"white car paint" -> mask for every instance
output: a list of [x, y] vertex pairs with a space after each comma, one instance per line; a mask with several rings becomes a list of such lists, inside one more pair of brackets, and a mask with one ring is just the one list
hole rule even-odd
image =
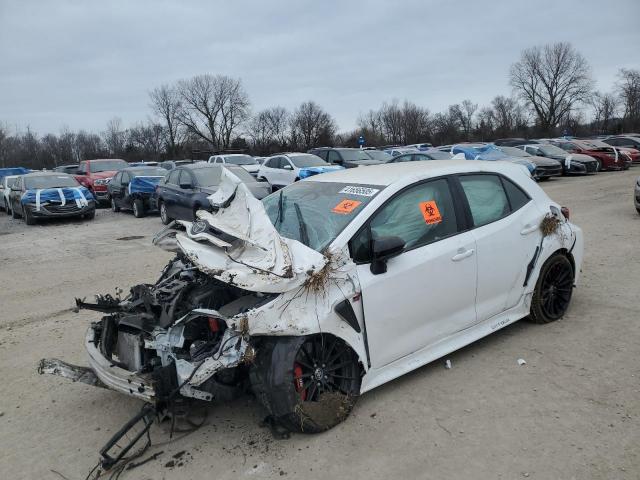
[[9, 199], [9, 194], [11, 190], [10, 186], [12, 182], [17, 177], [16, 175], [10, 176], [12, 175], [3, 177], [0, 183], [0, 207], [6, 211], [8, 211]]
[[[410, 162], [347, 170], [310, 177], [305, 182], [334, 182], [348, 185], [351, 191], [363, 186], [379, 186], [379, 193], [362, 208], [321, 254], [298, 241], [281, 237], [273, 227], [261, 203], [252, 198], [244, 185], [230, 182], [209, 200], [214, 204], [227, 206], [212, 214], [199, 211], [198, 216], [212, 226], [239, 239], [240, 245], [232, 248], [220, 239], [192, 236], [190, 222], [185, 222], [186, 233], [176, 233], [177, 245], [202, 271], [250, 291], [282, 293], [272, 301], [225, 320], [230, 329], [244, 331], [250, 336], [288, 336], [328, 333], [343, 339], [358, 355], [364, 371], [360, 392], [365, 392], [502, 328], [528, 315], [535, 285], [542, 266], [551, 255], [562, 249], [571, 253], [575, 264], [575, 283], [579, 278], [583, 255], [582, 230], [560, 216], [560, 206], [551, 200], [521, 166], [505, 162], [443, 160], [436, 162]], [[519, 209], [495, 221], [404, 252], [388, 260], [386, 273], [374, 275], [368, 264], [356, 265], [350, 255], [348, 243], [385, 203], [405, 188], [437, 177], [490, 172], [506, 177], [526, 192], [530, 199]], [[352, 305], [362, 331], [358, 333], [335, 312], [335, 306], [346, 299]], [[304, 291], [305, 281], [327, 267], [328, 277], [322, 292]], [[559, 221], [558, 233], [543, 238], [539, 223], [548, 214], [554, 214]], [[527, 267], [535, 259], [528, 282], [524, 284]], [[194, 379], [194, 386], [205, 380], [200, 372]], [[209, 376], [216, 370], [207, 368]], [[272, 252], [265, 258], [265, 250]]]
[[[220, 155], [209, 156], [208, 163], [227, 163], [232, 164], [239, 165], [246, 170], [255, 177], [257, 175], [260, 165], [255, 159], [255, 158], [245, 154], [224, 154]], [[253, 164], [243, 164], [235, 163], [233, 159], [241, 159], [251, 158], [254, 162]]]
[[[281, 188], [288, 185], [292, 184], [300, 178], [300, 173], [301, 167], [296, 165], [296, 158], [305, 157], [315, 157], [319, 163], [328, 168], [332, 168], [331, 164], [326, 163], [319, 157], [315, 155], [306, 153], [289, 153], [285, 154], [274, 155], [265, 160], [260, 167], [257, 177], [259, 179], [264, 179], [277, 188]], [[337, 169], [340, 167], [334, 167]]]

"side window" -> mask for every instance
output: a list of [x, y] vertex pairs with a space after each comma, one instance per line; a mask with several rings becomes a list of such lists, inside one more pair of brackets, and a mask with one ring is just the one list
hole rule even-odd
[[167, 184], [178, 185], [178, 180], [181, 170], [177, 170], [175, 169], [173, 170], [172, 170], [167, 178], [166, 182]]
[[393, 158], [392, 162], [395, 163], [406, 162], [411, 161], [411, 155], [400, 155], [394, 158]]
[[373, 216], [368, 225], [351, 242], [351, 251], [355, 261], [359, 263], [365, 263], [371, 261], [370, 250], [371, 239], [392, 236], [397, 236], [404, 240], [406, 249], [416, 248], [448, 237], [458, 232], [458, 223], [452, 196], [447, 179], [438, 179], [416, 185], [400, 193], [387, 203]]
[[330, 150], [327, 155], [327, 162], [330, 163], [340, 163], [343, 161], [342, 160], [338, 152], [334, 150]]
[[501, 180], [509, 201], [512, 212], [516, 211], [529, 202], [530, 199], [526, 193], [519, 187], [509, 180], [501, 176]]
[[475, 227], [479, 227], [500, 219], [506, 216], [511, 212], [508, 199], [499, 176], [495, 175], [464, 175], [459, 177], [470, 208], [473, 221]]
[[81, 162], [79, 165], [77, 172], [78, 174], [82, 175], [86, 174], [86, 162]]
[[126, 172], [123, 172], [122, 175], [122, 183], [125, 184], [129, 184], [131, 180], [130, 174]]
[[187, 185], [191, 186], [189, 188], [193, 187], [193, 181], [190, 173], [186, 170], [182, 170], [180, 173], [180, 176], [178, 185]]
[[113, 177], [112, 181], [114, 185], [115, 184], [118, 185], [121, 181], [121, 177], [122, 173], [120, 172], [119, 172]]
[[429, 160], [431, 159], [427, 156], [423, 154], [414, 154], [412, 157], [412, 161], [420, 161]]
[[277, 157], [272, 160], [272, 168], [281, 169], [283, 168], [283, 158], [281, 157]]
[[327, 161], [328, 150], [317, 150], [315, 151], [311, 152], [326, 161]]

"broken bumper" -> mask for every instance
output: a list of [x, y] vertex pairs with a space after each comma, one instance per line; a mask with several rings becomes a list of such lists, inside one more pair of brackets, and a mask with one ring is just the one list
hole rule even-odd
[[143, 400], [149, 402], [154, 402], [156, 398], [156, 394], [153, 382], [151, 378], [128, 371], [119, 367], [103, 356], [94, 341], [94, 331], [91, 326], [87, 331], [85, 342], [85, 347], [89, 357], [89, 364], [96, 376], [105, 387]]

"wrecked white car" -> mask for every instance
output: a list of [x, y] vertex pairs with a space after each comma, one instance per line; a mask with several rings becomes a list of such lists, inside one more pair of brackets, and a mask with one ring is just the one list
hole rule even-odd
[[549, 199], [521, 166], [503, 162], [433, 161], [382, 165], [318, 175], [289, 186], [259, 202], [242, 183], [228, 174], [218, 191], [209, 197], [215, 213], [199, 211], [197, 222], [184, 222], [185, 231], [167, 230], [154, 243], [178, 253], [154, 284], [134, 285], [125, 299], [99, 295], [95, 304], [77, 300], [78, 307], [99, 311], [105, 315], [88, 329], [86, 341], [90, 367], [78, 367], [50, 359], [41, 361], [40, 370], [119, 391], [162, 408], [177, 398], [207, 400], [232, 398], [236, 389], [250, 388], [276, 421], [289, 430], [316, 432], [329, 429], [347, 416], [359, 395], [523, 318], [542, 323], [558, 320], [566, 313], [582, 263], [583, 241], [581, 229], [569, 222], [569, 212]]

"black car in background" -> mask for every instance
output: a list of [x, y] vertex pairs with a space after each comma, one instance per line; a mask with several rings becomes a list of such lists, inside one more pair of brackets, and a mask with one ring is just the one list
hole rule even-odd
[[12, 218], [22, 217], [27, 225], [34, 225], [39, 218], [70, 217], [80, 217], [92, 220], [95, 216], [96, 202], [90, 191], [79, 183], [72, 175], [56, 172], [35, 172], [17, 177], [12, 184], [9, 199]]
[[256, 198], [261, 199], [271, 193], [271, 186], [265, 182], [259, 182], [241, 166], [217, 164], [211, 164], [202, 162], [181, 166], [172, 170], [156, 187], [157, 197], [157, 203], [162, 222], [166, 225], [173, 220], [179, 220], [194, 221], [197, 209], [211, 209], [207, 197], [217, 190], [221, 180], [223, 168], [237, 176], [248, 188]]
[[345, 168], [351, 168], [370, 165], [379, 165], [386, 162], [382, 160], [374, 160], [367, 154], [365, 150], [356, 148], [344, 148], [320, 147], [309, 150], [307, 153], [313, 154], [323, 159], [328, 163], [342, 166]]
[[137, 166], [139, 167], [131, 167], [120, 170], [108, 183], [107, 188], [111, 202], [111, 207], [114, 212], [118, 212], [122, 209], [131, 210], [136, 218], [144, 217], [148, 211], [155, 210], [157, 205], [156, 196], [156, 186], [166, 175], [169, 172], [163, 168], [155, 167]]

